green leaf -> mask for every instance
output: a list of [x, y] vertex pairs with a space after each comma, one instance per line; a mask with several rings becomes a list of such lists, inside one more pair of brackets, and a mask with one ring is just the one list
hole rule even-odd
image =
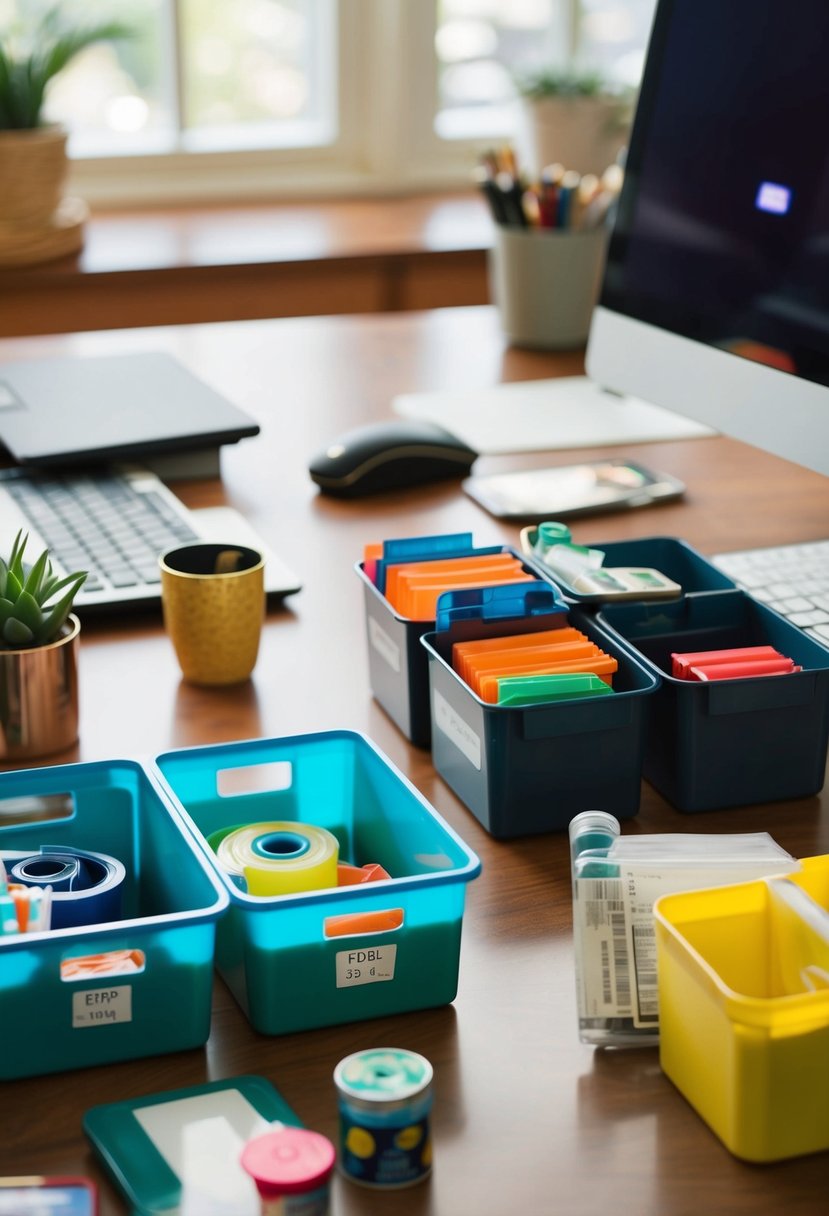
[[10, 617], [14, 615], [15, 607], [14, 603], [7, 599], [0, 597], [0, 626], [2, 626]]
[[33, 639], [32, 631], [24, 624], [12, 616], [4, 623], [2, 633], [3, 638], [9, 645], [19, 647], [28, 645]]
[[40, 631], [40, 640], [45, 641], [51, 640], [63, 624], [70, 611], [75, 594], [86, 577], [86, 573], [70, 576], [74, 581], [65, 595], [51, 609], [48, 615], [44, 618], [42, 627]]
[[95, 43], [129, 37], [134, 31], [126, 24], [115, 20], [71, 28], [66, 25], [58, 5], [48, 11], [32, 31], [31, 43], [39, 49], [26, 54], [16, 50], [7, 33], [0, 44], [0, 129], [33, 129], [40, 125], [41, 113], [48, 84], [58, 74], [82, 51]]
[[13, 570], [9, 568], [6, 589], [6, 598], [16, 601], [22, 590], [22, 583]]
[[77, 584], [72, 595], [76, 594], [82, 584], [88, 576], [88, 572], [76, 572], [62, 578], [54, 578], [49, 586], [48, 594], [44, 592], [41, 598], [41, 604], [45, 605], [47, 601], [59, 591], [73, 583]]
[[46, 574], [49, 561], [49, 555], [48, 550], [44, 550], [32, 567], [26, 579], [24, 586], [24, 590], [32, 595], [37, 602], [42, 602], [41, 586], [43, 578]]
[[43, 614], [39, 605], [34, 597], [24, 589], [15, 603], [14, 616], [28, 628], [34, 636], [43, 626]]

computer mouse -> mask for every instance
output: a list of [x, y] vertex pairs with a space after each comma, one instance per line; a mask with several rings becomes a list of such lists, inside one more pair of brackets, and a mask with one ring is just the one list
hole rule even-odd
[[397, 419], [364, 426], [350, 431], [333, 440], [309, 465], [309, 474], [323, 493], [343, 497], [355, 497], [413, 486], [448, 478], [463, 478], [469, 471], [478, 454], [451, 433], [434, 423], [420, 420]]

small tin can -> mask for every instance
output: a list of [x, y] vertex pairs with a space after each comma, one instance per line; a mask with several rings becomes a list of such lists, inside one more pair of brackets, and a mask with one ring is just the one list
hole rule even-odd
[[284, 1126], [247, 1142], [241, 1157], [241, 1165], [254, 1180], [261, 1199], [261, 1216], [326, 1216], [329, 1209], [329, 1181], [336, 1157], [334, 1145], [323, 1135], [301, 1128]]
[[355, 1053], [341, 1060], [334, 1072], [334, 1081], [338, 1091], [340, 1122], [340, 1168], [349, 1179], [374, 1188], [395, 1188], [408, 1186], [423, 1180], [431, 1171], [432, 1153], [429, 1117], [432, 1103], [432, 1065], [418, 1053], [394, 1048], [376, 1048]]

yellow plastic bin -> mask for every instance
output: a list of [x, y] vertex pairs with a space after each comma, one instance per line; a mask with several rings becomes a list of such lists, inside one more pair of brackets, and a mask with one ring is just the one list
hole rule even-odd
[[768, 1162], [829, 1149], [829, 855], [804, 860], [801, 873], [721, 888], [663, 896], [655, 903], [660, 1011], [660, 1062], [663, 1070], [733, 1154], [751, 1162]]

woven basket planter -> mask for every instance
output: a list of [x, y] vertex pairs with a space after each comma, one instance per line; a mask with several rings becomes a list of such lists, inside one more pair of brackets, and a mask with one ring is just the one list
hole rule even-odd
[[28, 130], [0, 130], [0, 180], [4, 184], [0, 194], [0, 224], [25, 227], [29, 229], [49, 226], [61, 200], [67, 168], [66, 146], [67, 136], [66, 130], [57, 124]]

